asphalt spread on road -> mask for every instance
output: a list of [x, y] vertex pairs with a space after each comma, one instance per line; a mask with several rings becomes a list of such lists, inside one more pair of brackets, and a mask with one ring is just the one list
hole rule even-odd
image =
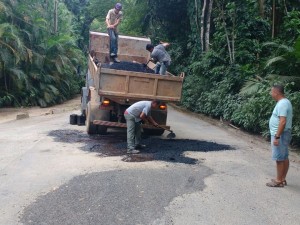
[[228, 150], [235, 150], [232, 146], [210, 142], [197, 140], [183, 139], [166, 139], [155, 137], [143, 136], [142, 143], [148, 146], [142, 150], [140, 154], [130, 155], [126, 154], [126, 132], [122, 131], [113, 133], [106, 135], [96, 135], [90, 136], [83, 131], [73, 130], [53, 130], [48, 135], [53, 137], [55, 141], [68, 143], [79, 142], [84, 145], [79, 149], [85, 151], [98, 153], [98, 156], [102, 157], [121, 156], [123, 161], [130, 162], [139, 162], [156, 160], [176, 163], [193, 164], [197, 164], [199, 160], [183, 155], [187, 151], [198, 152], [223, 151]]
[[204, 190], [204, 178], [212, 174], [211, 170], [204, 166], [198, 166], [196, 167], [180, 164], [181, 165], [165, 167], [165, 169], [137, 169], [119, 170], [88, 174], [76, 177], [56, 190], [38, 198], [37, 200], [25, 209], [19, 221], [26, 225], [99, 225], [130, 225], [141, 224], [145, 225], [162, 224], [172, 224], [164, 217], [166, 208], [175, 197]]
[[213, 171], [197, 160], [184, 155], [184, 151], [197, 151], [201, 152], [233, 150], [233, 147], [216, 143], [196, 140], [180, 139], [171, 140], [155, 137], [143, 136], [143, 144], [147, 145], [146, 149], [142, 150], [141, 154], [131, 155], [126, 155], [126, 132], [122, 131], [111, 133], [107, 135], [98, 135], [90, 136], [84, 132], [75, 130], [54, 130], [47, 134], [57, 142], [68, 143], [82, 143], [81, 151], [97, 153], [99, 157], [121, 156], [123, 161], [130, 162], [136, 162], [157, 160], [169, 162], [164, 168], [145, 168], [117, 170], [87, 174], [75, 177], [67, 183], [43, 196], [38, 197], [35, 202], [24, 209], [23, 213], [20, 217], [20, 221], [25, 225], [41, 225], [45, 224], [58, 225], [78, 224], [109, 225], [120, 224], [124, 225], [145, 224], [173, 224], [165, 215], [166, 209], [175, 198], [187, 194], [198, 192], [204, 189], [204, 178], [211, 175]]

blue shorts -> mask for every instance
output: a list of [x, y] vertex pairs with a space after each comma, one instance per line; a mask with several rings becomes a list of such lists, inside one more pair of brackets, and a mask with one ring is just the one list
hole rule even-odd
[[291, 134], [291, 130], [287, 130], [282, 133], [279, 140], [279, 146], [275, 146], [273, 143], [275, 138], [275, 136], [271, 136], [272, 157], [273, 160], [279, 161], [283, 161], [287, 159], [288, 159], [289, 154], [288, 149], [292, 136]]

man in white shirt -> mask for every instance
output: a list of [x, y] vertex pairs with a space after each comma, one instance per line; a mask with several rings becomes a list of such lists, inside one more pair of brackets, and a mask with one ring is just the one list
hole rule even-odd
[[148, 121], [155, 126], [157, 126], [158, 125], [156, 121], [151, 117], [151, 109], [155, 109], [156, 108], [160, 105], [160, 101], [156, 100], [152, 100], [154, 101], [141, 101], [137, 102], [132, 105], [124, 112], [124, 116], [126, 120], [127, 128], [127, 153], [130, 154], [135, 154], [139, 153], [139, 149], [140, 149], [146, 146], [141, 145], [141, 122], [143, 121], [147, 122]]
[[123, 15], [122, 8], [122, 4], [120, 3], [116, 3], [115, 7], [113, 9], [109, 10], [107, 15], [106, 17], [106, 21], [108, 32], [110, 39], [110, 57], [114, 59], [114, 62], [120, 62], [117, 57], [118, 51], [118, 26], [120, 23], [122, 19]]

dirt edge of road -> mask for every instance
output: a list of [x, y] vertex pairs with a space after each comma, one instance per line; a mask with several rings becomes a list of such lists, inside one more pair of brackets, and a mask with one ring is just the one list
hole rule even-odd
[[68, 100], [61, 104], [55, 105], [50, 107], [42, 108], [37, 106], [35, 107], [29, 107], [11, 108], [13, 107], [7, 108], [0, 108], [0, 124], [3, 123], [16, 120], [18, 116], [21, 119], [26, 119], [32, 117], [41, 116], [45, 116], [53, 114], [57, 114], [67, 112], [69, 111], [80, 110], [80, 102], [81, 97], [80, 95], [76, 95], [73, 99]]

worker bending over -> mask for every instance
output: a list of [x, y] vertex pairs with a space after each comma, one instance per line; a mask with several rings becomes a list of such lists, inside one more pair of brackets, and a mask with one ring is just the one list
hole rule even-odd
[[127, 153], [130, 154], [136, 154], [140, 152], [139, 149], [145, 148], [145, 145], [141, 145], [141, 123], [142, 121], [149, 122], [155, 126], [158, 126], [157, 122], [151, 117], [151, 109], [155, 109], [156, 108], [160, 105], [160, 101], [156, 100], [152, 100], [154, 101], [141, 101], [137, 102], [132, 105], [124, 112], [124, 116], [126, 120], [127, 128]]
[[152, 44], [147, 44], [146, 46], [146, 50], [148, 50], [151, 54], [150, 56], [156, 64], [155, 71], [156, 74], [165, 75], [166, 75], [167, 68], [170, 66], [171, 62], [171, 58], [167, 51], [166, 52], [166, 47], [167, 47], [171, 44], [167, 43], [162, 43], [154, 47]]

